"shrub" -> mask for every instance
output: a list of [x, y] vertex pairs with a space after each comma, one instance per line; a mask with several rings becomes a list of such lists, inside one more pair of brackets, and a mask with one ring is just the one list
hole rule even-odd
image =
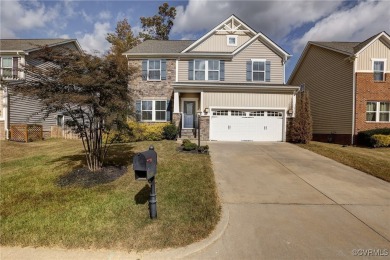
[[295, 117], [293, 120], [291, 130], [291, 141], [298, 143], [305, 143], [303, 144], [309, 143], [312, 139], [312, 120], [310, 108], [310, 104], [309, 95], [307, 91], [305, 92], [299, 92], [297, 96], [296, 110]]
[[382, 128], [378, 129], [375, 129], [363, 131], [359, 132], [357, 136], [357, 143], [360, 145], [368, 146], [372, 146], [372, 142], [371, 137], [374, 135], [390, 135], [390, 128]]
[[188, 143], [185, 143], [183, 146], [183, 150], [187, 151], [191, 151], [196, 149], [197, 147], [198, 146], [194, 143], [190, 143], [192, 142]]
[[176, 138], [178, 131], [177, 126], [173, 124], [169, 124], [165, 126], [164, 125], [163, 131], [163, 135], [165, 139], [170, 140], [174, 140]]
[[182, 142], [182, 146], [186, 145], [187, 144], [191, 143], [192, 142], [188, 139], [183, 139]]
[[203, 146], [199, 146], [198, 148], [198, 152], [201, 153], [208, 153], [209, 147], [210, 146], [207, 145]]
[[163, 139], [164, 137], [163, 133], [164, 131], [164, 127], [169, 123], [154, 123], [152, 124], [129, 121], [128, 124], [129, 127], [132, 131], [132, 138], [131, 136], [132, 141], [159, 141]]
[[376, 134], [371, 136], [371, 145], [374, 147], [389, 147], [390, 145], [390, 135], [386, 135]]

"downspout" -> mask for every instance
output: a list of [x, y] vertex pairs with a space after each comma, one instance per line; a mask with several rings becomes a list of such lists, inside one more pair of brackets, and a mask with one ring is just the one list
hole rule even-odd
[[353, 92], [352, 116], [352, 129], [351, 142], [352, 146], [354, 144], [355, 126], [355, 110], [356, 98], [356, 72], [357, 68], [356, 56], [354, 56], [352, 57], [353, 61]]

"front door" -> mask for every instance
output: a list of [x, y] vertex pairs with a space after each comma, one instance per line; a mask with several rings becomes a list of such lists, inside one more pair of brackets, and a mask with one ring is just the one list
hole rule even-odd
[[184, 124], [183, 128], [194, 128], [195, 116], [195, 101], [184, 101]]

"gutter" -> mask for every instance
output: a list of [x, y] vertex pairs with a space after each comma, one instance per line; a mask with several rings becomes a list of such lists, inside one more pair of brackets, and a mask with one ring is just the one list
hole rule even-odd
[[135, 54], [123, 53], [122, 55], [126, 56], [126, 58], [131, 59], [137, 59], [142, 58], [140, 59], [149, 58], [186, 58], [186, 57], [190, 58], [195, 57], [199, 58], [206, 57], [213, 57], [222, 58], [227, 60], [231, 60], [232, 59], [234, 55], [232, 54], [228, 54], [208, 53], [139, 53]]

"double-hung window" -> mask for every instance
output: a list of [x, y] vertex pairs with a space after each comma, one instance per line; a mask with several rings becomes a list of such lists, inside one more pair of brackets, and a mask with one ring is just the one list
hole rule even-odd
[[13, 59], [12, 57], [11, 57], [2, 57], [1, 59], [2, 77], [7, 78], [12, 78]]
[[384, 81], [385, 69], [385, 61], [383, 60], [374, 60], [373, 63], [374, 81]]
[[215, 81], [219, 80], [220, 65], [220, 61], [218, 60], [208, 60], [208, 80], [215, 80]]
[[252, 63], [252, 73], [253, 73], [252, 77], [253, 81], [265, 81], [265, 60], [253, 60]]
[[148, 63], [148, 80], [161, 80], [161, 60], [149, 60]]
[[390, 122], [390, 102], [375, 102], [371, 101], [366, 103], [366, 121], [371, 122]]
[[195, 60], [194, 68], [195, 80], [205, 80], [206, 70], [206, 60]]
[[144, 121], [166, 121], [167, 119], [167, 101], [165, 100], [142, 100], [141, 109], [141, 120]]

